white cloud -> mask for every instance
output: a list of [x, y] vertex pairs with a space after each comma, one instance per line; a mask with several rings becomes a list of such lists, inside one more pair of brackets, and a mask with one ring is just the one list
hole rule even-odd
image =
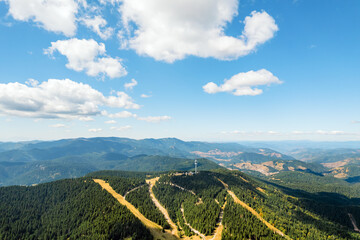
[[90, 122], [95, 120], [91, 117], [87, 116], [81, 116], [83, 117], [79, 117], [78, 120], [86, 122]]
[[104, 5], [109, 3], [113, 5], [116, 3], [119, 3], [123, 0], [99, 0], [101, 4], [103, 4]]
[[57, 124], [50, 125], [50, 127], [57, 128], [63, 128], [67, 125], [63, 124], [59, 124], [61, 123]]
[[105, 121], [106, 124], [114, 124], [118, 123], [114, 120], [108, 120], [110, 121]]
[[248, 95], [253, 96], [257, 95], [262, 94], [263, 90], [255, 87], [259, 86], [266, 85], [268, 86], [272, 84], [281, 84], [282, 82], [275, 76], [270, 72], [264, 69], [256, 71], [249, 71], [244, 73], [240, 73], [235, 75], [228, 80], [224, 80], [224, 84], [219, 86], [212, 82], [210, 82], [203, 86], [203, 90], [208, 93], [212, 94], [220, 92], [229, 92], [237, 96], [241, 96]]
[[309, 136], [320, 135], [329, 135], [336, 136], [341, 135], [352, 136], [356, 136], [360, 135], [359, 133], [352, 132], [348, 132], [336, 130], [326, 131], [322, 130], [312, 131], [303, 131], [295, 130], [291, 132], [287, 132], [267, 131], [243, 131], [236, 130], [232, 131], [223, 131], [220, 133], [227, 135], [232, 135], [253, 136], [269, 136], [273, 135], [280, 136], [294, 136], [305, 135]]
[[121, 63], [121, 59], [117, 58], [108, 57], [106, 54], [105, 45], [102, 43], [98, 43], [92, 39], [87, 40], [85, 39], [80, 39], [74, 38], [67, 40], [60, 40], [51, 43], [51, 47], [44, 50], [44, 53], [52, 56], [55, 51], [57, 51], [61, 54], [67, 57], [68, 61], [66, 65], [67, 68], [77, 71], [86, 71], [86, 74], [90, 76], [97, 76], [101, 74], [109, 76], [111, 78], [115, 78], [124, 76], [128, 73]]
[[152, 95], [143, 94], [142, 93], [140, 97], [143, 98], [150, 98], [151, 96]]
[[100, 132], [103, 130], [100, 128], [96, 128], [98, 129], [88, 129], [88, 131], [94, 133]]
[[5, 0], [9, 5], [9, 13], [15, 20], [26, 21], [33, 21], [38, 24], [46, 30], [55, 32], [62, 33], [67, 36], [71, 36], [75, 35], [76, 29], [76, 15], [78, 11], [78, 5], [76, 1], [72, 0]]
[[128, 130], [132, 128], [132, 126], [128, 125], [124, 126], [118, 127], [112, 127], [109, 129], [113, 130], [120, 131]]
[[124, 84], [125, 89], [130, 90], [128, 89], [132, 90], [138, 83], [135, 79], [131, 79], [131, 82], [127, 83]]
[[360, 123], [360, 121], [355, 120], [351, 122], [354, 124], [356, 124]]
[[343, 131], [340, 131], [336, 130], [330, 131], [318, 130], [314, 133], [321, 135], [347, 135], [350, 134]]
[[96, 16], [92, 18], [88, 17], [82, 18], [81, 21], [82, 23], [93, 31], [100, 36], [103, 40], [107, 40], [108, 39], [113, 35], [114, 31], [114, 29], [110, 27], [106, 27], [107, 23], [107, 21], [103, 18], [100, 16]]
[[37, 80], [30, 78], [29, 77], [28, 81], [24, 82], [28, 85], [34, 87], [36, 87], [39, 83]]
[[94, 89], [90, 86], [82, 83], [78, 83], [68, 79], [62, 80], [50, 79], [35, 86], [30, 86], [16, 82], [14, 83], [0, 84], [0, 114], [4, 115], [37, 118], [54, 118], [77, 119], [84, 121], [92, 120], [91, 116], [101, 115], [101, 106], [113, 108], [138, 109], [140, 106], [133, 102], [130, 96], [123, 92], [117, 92], [117, 96], [105, 96], [100, 92]]
[[163, 121], [167, 121], [173, 119], [169, 116], [150, 116], [146, 117], [139, 117], [136, 119], [143, 121], [154, 123], [157, 123]]
[[104, 114], [111, 118], [124, 118], [137, 117], [137, 115], [133, 113], [127, 111], [124, 111], [120, 112], [112, 114]]
[[[278, 28], [274, 20], [269, 14], [264, 11], [260, 12], [253, 11], [250, 16], [247, 16], [244, 21], [244, 29], [239, 37], [226, 36], [225, 31], [226, 27], [238, 13], [238, 0], [174, 0], [170, 1], [166, 0], [123, 0], [119, 9], [124, 27], [127, 31], [120, 31], [118, 34], [122, 47], [134, 49], [140, 55], [144, 55], [152, 57], [157, 60], [168, 62], [173, 62], [184, 58], [191, 55], [204, 58], [211, 57], [223, 60], [232, 60], [248, 54], [255, 50], [257, 46], [264, 43], [273, 37]], [[132, 28], [135, 24], [136, 28]]]
[[271, 131], [243, 131], [235, 130], [233, 131], [223, 131], [220, 133], [227, 135], [235, 135], [252, 136], [270, 135], [283, 135], [283, 133], [275, 131], [269, 130]]

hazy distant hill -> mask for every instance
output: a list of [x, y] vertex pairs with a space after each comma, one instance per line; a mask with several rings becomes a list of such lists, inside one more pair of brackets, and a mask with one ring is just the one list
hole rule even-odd
[[235, 143], [213, 143], [193, 141], [188, 142], [173, 138], [136, 140], [132, 139], [111, 137], [109, 138], [90, 138], [66, 139], [55, 141], [8, 143], [0, 143], [0, 185], [18, 184], [23, 185], [35, 184], [65, 178], [79, 177], [96, 170], [123, 170], [146, 171], [188, 170], [193, 168], [193, 159], [198, 158], [204, 159], [204, 169], [214, 169], [220, 166], [231, 169], [239, 170], [256, 175], [272, 176], [285, 171], [305, 172], [317, 175], [328, 175], [349, 180], [351, 182], [356, 182], [360, 180], [360, 149], [298, 149], [291, 151], [287, 155], [265, 147], [260, 143], [256, 146], [254, 142], [251, 147]]
[[[260, 149], [245, 146], [235, 143], [227, 143], [187, 142], [174, 138], [136, 140], [132, 139], [111, 137], [113, 138], [90, 138], [66, 139], [55, 141], [8, 143], [0, 143], [0, 184], [4, 185], [15, 184], [34, 184], [63, 178], [78, 177], [95, 170], [114, 169], [144, 171], [177, 170], [187, 170], [194, 166], [192, 160], [187, 159], [207, 158], [225, 167], [230, 167], [235, 164], [246, 162], [260, 163], [272, 160], [293, 160], [293, 158], [267, 148]], [[206, 169], [213, 169], [219, 166], [210, 161], [206, 161]]]
[[[90, 172], [98, 170], [118, 170], [141, 171], [159, 171], [180, 170], [189, 171], [194, 169], [194, 159], [167, 157], [169, 156], [142, 155], [130, 157], [121, 154], [111, 153], [104, 154], [88, 154], [76, 156], [71, 156], [50, 160], [27, 162], [0, 162], [0, 185], [28, 185], [42, 183], [65, 178], [74, 178], [83, 176]], [[218, 164], [206, 159], [198, 159], [198, 166], [200, 170], [207, 170], [221, 168]]]
[[327, 169], [324, 174], [333, 176], [337, 178], [347, 179], [351, 182], [358, 182], [360, 179], [360, 148], [353, 149], [345, 148], [325, 149], [304, 148], [300, 149], [296, 149], [290, 152], [291, 155], [298, 159], [309, 163], [313, 163], [320, 164]]
[[[211, 158], [213, 153], [215, 152], [214, 158], [226, 159], [233, 154], [244, 153], [257, 153], [263, 156], [273, 156], [277, 154], [282, 158], [290, 159], [290, 157], [283, 155], [273, 150], [264, 148], [264, 149], [249, 147], [235, 143], [218, 143], [198, 142], [194, 141], [186, 142], [175, 138], [153, 139], [149, 139], [137, 140], [125, 138], [116, 138], [89, 138], [67, 139], [55, 141], [45, 141], [45, 142], [10, 144], [5, 150], [0, 148], [0, 161], [20, 161], [43, 160], [50, 160], [65, 156], [80, 155], [87, 153], [103, 153], [114, 152], [123, 154], [130, 157], [142, 154], [149, 155], [162, 155], [180, 157], [197, 157], [203, 155], [209, 155]], [[223, 156], [216, 156], [216, 152], [220, 152]]]

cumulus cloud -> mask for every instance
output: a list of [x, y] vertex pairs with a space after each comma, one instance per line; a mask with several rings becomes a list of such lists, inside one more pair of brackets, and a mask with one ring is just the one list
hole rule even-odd
[[131, 82], [127, 83], [124, 84], [125, 89], [130, 90], [128, 89], [132, 90], [138, 83], [135, 79], [132, 79]]
[[54, 125], [50, 125], [50, 127], [55, 128], [63, 128], [67, 125], [63, 124], [52, 124]]
[[142, 93], [140, 97], [143, 98], [150, 98], [151, 96], [152, 95], [143, 94]]
[[110, 121], [105, 121], [106, 124], [114, 124], [118, 123], [114, 120], [108, 120]]
[[235, 135], [252, 136], [270, 135], [282, 135], [284, 134], [276, 131], [269, 130], [271, 131], [243, 131], [235, 130], [233, 131], [223, 131], [220, 133], [227, 135]]
[[146, 117], [139, 117], [136, 119], [143, 121], [154, 123], [157, 123], [163, 121], [167, 121], [173, 119], [169, 116], [150, 116]]
[[112, 127], [109, 129], [113, 130], [120, 131], [128, 130], [132, 128], [132, 126], [128, 125], [124, 126], [118, 127]]
[[348, 135], [350, 134], [343, 131], [340, 131], [336, 130], [330, 131], [318, 130], [314, 133], [321, 135]]
[[235, 75], [229, 79], [224, 80], [223, 84], [218, 86], [216, 83], [210, 82], [203, 86], [203, 90], [207, 93], [212, 94], [220, 92], [229, 92], [236, 96], [241, 96], [248, 95], [253, 96], [258, 95], [263, 93], [263, 90], [255, 87], [266, 85], [268, 86], [272, 84], [281, 84], [282, 82], [275, 76], [270, 72], [264, 69], [256, 71], [249, 71], [244, 73], [240, 73]]
[[105, 5], [106, 4], [110, 4], [114, 5], [115, 3], [119, 3], [123, 0], [99, 0], [101, 4]]
[[128, 111], [124, 111], [120, 112], [111, 114], [104, 114], [111, 118], [124, 118], [137, 117], [137, 115]]
[[5, 0], [5, 1], [9, 6], [9, 13], [15, 20], [24, 21], [32, 21], [36, 23], [45, 29], [52, 32], [62, 33], [67, 36], [71, 36], [75, 35], [77, 27], [76, 26], [76, 15], [78, 11], [78, 5], [76, 1], [72, 0]]
[[100, 16], [96, 16], [92, 18], [88, 17], [82, 18], [81, 21], [84, 25], [91, 29], [91, 30], [100, 36], [103, 40], [107, 40], [108, 39], [113, 35], [114, 31], [114, 29], [110, 27], [106, 27], [107, 23], [107, 21], [103, 18]]
[[68, 79], [62, 80], [54, 79], [50, 79], [34, 86], [30, 86], [16, 82], [14, 83], [0, 84], [0, 114], [4, 115], [37, 118], [53, 118], [76, 119], [84, 121], [91, 120], [91, 116], [101, 115], [101, 107], [133, 109], [138, 109], [140, 106], [133, 102], [132, 98], [123, 92], [117, 92], [115, 96], [105, 96], [100, 92], [94, 89], [89, 85], [72, 81]]
[[87, 116], [82, 116], [78, 118], [78, 120], [86, 122], [90, 122], [95, 120], [91, 117]]
[[259, 45], [264, 43], [273, 37], [278, 28], [273, 18], [265, 11], [258, 12], [254, 11], [243, 20], [244, 28], [240, 36], [236, 37], [226, 35], [225, 31], [227, 24], [231, 23], [233, 19], [238, 13], [238, 0], [175, 0], [171, 1], [165, 0], [123, 0], [119, 8], [125, 30], [118, 33], [118, 37], [121, 42], [122, 47], [134, 49], [138, 54], [152, 57], [157, 60], [168, 62], [173, 62], [184, 58], [191, 55], [204, 58], [211, 57], [222, 60], [232, 60], [248, 54], [255, 50]]
[[67, 40], [60, 40], [51, 43], [51, 47], [44, 50], [44, 53], [52, 56], [55, 51], [57, 51], [61, 54], [67, 57], [68, 61], [66, 65], [67, 68], [77, 71], [86, 71], [86, 74], [90, 76], [97, 76], [101, 74], [109, 76], [111, 78], [115, 78], [124, 76], [128, 73], [121, 63], [121, 59], [117, 58], [107, 57], [106, 52], [105, 45], [102, 43], [98, 43], [92, 39], [80, 39], [74, 38]]
[[34, 87], [38, 85], [39, 83], [37, 80], [30, 78], [29, 77], [28, 81], [25, 82], [26, 84], [31, 86]]
[[360, 135], [359, 133], [352, 132], [348, 132], [336, 130], [324, 131], [325, 130], [307, 131], [301, 131], [297, 130], [290, 132], [267, 131], [243, 131], [235, 130], [233, 131], [223, 131], [220, 133], [227, 135], [232, 135], [253, 136], [264, 136], [268, 135], [269, 136], [273, 135], [282, 136], [294, 136], [305, 135], [309, 136], [316, 135], [326, 135], [337, 136], [341, 135], [350, 136], [356, 136]]
[[96, 128], [98, 129], [93, 128], [95, 129], [88, 129], [88, 131], [94, 133], [100, 132], [103, 130], [100, 128]]

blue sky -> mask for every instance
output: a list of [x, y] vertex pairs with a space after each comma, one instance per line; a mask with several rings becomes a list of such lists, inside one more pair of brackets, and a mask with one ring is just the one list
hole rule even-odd
[[[342, 1], [338, 0], [308, 1], [277, 0], [273, 1], [200, 0], [196, 2], [188, 0], [102, 0], [96, 1], [76, 0], [0, 0], [0, 141], [106, 136], [142, 138], [176, 137], [186, 140], [224, 141], [305, 139], [338, 141], [349, 140], [360, 140], [360, 72], [360, 2], [356, 0]], [[124, 87], [133, 81], [133, 86]]]

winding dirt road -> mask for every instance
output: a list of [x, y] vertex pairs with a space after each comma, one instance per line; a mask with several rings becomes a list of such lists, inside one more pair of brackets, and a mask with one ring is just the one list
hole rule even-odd
[[156, 223], [148, 219], [137, 210], [132, 204], [125, 200], [125, 198], [119, 194], [107, 183], [104, 180], [100, 179], [94, 179], [93, 178], [94, 182], [98, 183], [101, 187], [110, 193], [113, 197], [119, 201], [119, 203], [127, 207], [132, 213], [136, 217], [145, 225], [145, 227], [149, 229], [151, 233], [154, 237], [154, 239], [173, 240], [178, 239], [178, 237], [173, 235], [169, 232], [162, 232], [162, 227]]
[[197, 230], [192, 227], [187, 221], [184, 214], [184, 210], [182, 206], [181, 210], [185, 225], [187, 225], [190, 229], [190, 230], [196, 234], [201, 237], [201, 239], [205, 240], [206, 238], [206, 236]]
[[355, 220], [352, 214], [350, 213], [348, 213], [348, 215], [354, 228], [354, 231], [359, 232], [360, 232], [359, 228], [358, 228]]
[[123, 197], [124, 197], [125, 200], [126, 198], [126, 196], [130, 193], [146, 185], [147, 184], [143, 184], [141, 185], [136, 187], [132, 189], [125, 193]]
[[215, 229], [214, 234], [212, 238], [209, 240], [221, 240], [222, 233], [223, 229], [223, 224], [222, 224], [224, 212], [225, 207], [227, 203], [227, 200], [221, 208], [221, 211], [219, 217], [218, 223], [218, 227]]
[[159, 177], [155, 178], [153, 178], [145, 181], [149, 184], [150, 187], [149, 188], [150, 195], [152, 200], [156, 206], [162, 213], [172, 229], [171, 233], [176, 236], [179, 237], [179, 233], [177, 227], [177, 226], [171, 219], [169, 215], [167, 210], [163, 207], [155, 196], [152, 190], [155, 184], [159, 179]]

